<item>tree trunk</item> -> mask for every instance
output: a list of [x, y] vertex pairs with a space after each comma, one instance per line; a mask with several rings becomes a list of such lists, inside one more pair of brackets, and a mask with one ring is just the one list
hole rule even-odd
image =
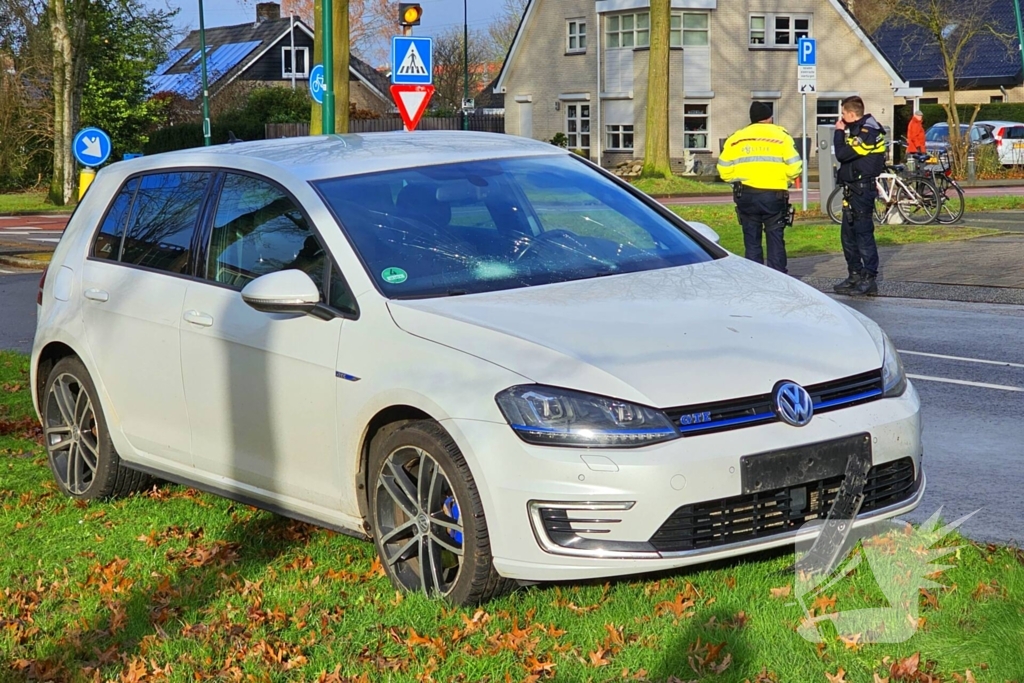
[[[313, 14], [314, 34], [314, 40], [313, 55], [310, 61], [314, 65], [323, 63], [322, 55], [323, 45], [322, 4], [321, 0], [315, 0]], [[323, 133], [322, 116], [322, 110], [321, 105], [313, 101], [311, 106], [310, 135], [319, 135]]]
[[349, 115], [350, 103], [349, 85], [350, 81], [349, 68], [350, 41], [349, 20], [349, 0], [335, 0], [332, 19], [334, 38], [333, 48], [334, 52], [334, 75], [335, 111], [335, 133], [344, 134], [349, 132]]
[[72, 200], [75, 187], [75, 168], [72, 146], [75, 122], [73, 102], [75, 89], [72, 47], [68, 26], [65, 0], [52, 0], [50, 7], [50, 16], [53, 53], [53, 70], [52, 85], [54, 101], [54, 128], [53, 171], [49, 193], [50, 201], [59, 206], [65, 205]]
[[642, 174], [645, 177], [658, 177], [667, 178], [671, 176], [669, 145], [669, 112], [670, 18], [671, 14], [670, 0], [650, 0], [650, 40], [645, 141], [645, 156]]

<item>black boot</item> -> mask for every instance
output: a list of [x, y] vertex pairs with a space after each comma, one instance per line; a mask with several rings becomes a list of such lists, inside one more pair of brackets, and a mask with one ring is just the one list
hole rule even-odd
[[872, 295], [877, 294], [878, 289], [876, 280], [876, 276], [870, 275], [865, 275], [858, 283], [850, 294], [857, 295]]
[[834, 286], [834, 292], [838, 294], [851, 294], [861, 280], [861, 275], [858, 273], [851, 273], [846, 280]]

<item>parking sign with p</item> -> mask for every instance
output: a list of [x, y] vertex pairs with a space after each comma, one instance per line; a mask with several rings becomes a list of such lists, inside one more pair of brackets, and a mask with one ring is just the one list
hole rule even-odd
[[816, 66], [816, 40], [809, 38], [800, 38], [798, 41], [798, 66]]

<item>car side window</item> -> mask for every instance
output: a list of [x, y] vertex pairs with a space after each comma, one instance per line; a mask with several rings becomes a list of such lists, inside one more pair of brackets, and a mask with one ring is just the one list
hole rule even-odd
[[142, 177], [133, 203], [129, 225], [124, 238], [121, 258], [122, 262], [174, 273], [186, 273], [188, 269], [191, 241], [210, 181], [210, 174], [201, 172], [167, 172]]
[[97, 234], [93, 245], [92, 256], [99, 259], [119, 260], [122, 240], [134, 196], [139, 184], [139, 178], [133, 178], [125, 184], [112, 203]]
[[321, 290], [326, 260], [325, 252], [295, 203], [279, 188], [261, 179], [237, 174], [226, 174], [215, 217], [207, 263], [206, 279], [240, 290], [251, 281], [263, 275], [287, 269], [297, 269], [306, 272]]

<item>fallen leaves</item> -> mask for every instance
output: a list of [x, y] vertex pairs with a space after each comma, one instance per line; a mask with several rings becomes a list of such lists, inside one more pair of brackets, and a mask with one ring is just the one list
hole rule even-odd
[[655, 605], [655, 614], [659, 616], [670, 613], [677, 619], [684, 617], [692, 617], [694, 613], [694, 600], [691, 598], [684, 597], [684, 593], [678, 593], [672, 601], [664, 601]]
[[771, 597], [776, 598], [786, 598], [790, 596], [792, 591], [792, 585], [784, 586], [770, 589], [770, 593]]
[[846, 673], [843, 668], [839, 668], [835, 674], [831, 674], [825, 671], [825, 676], [829, 683], [847, 683], [845, 677]]
[[688, 647], [688, 663], [693, 671], [702, 677], [710, 673], [718, 675], [728, 669], [732, 662], [732, 654], [722, 656], [726, 643], [724, 642], [717, 644], [703, 643], [699, 636], [697, 640]]

